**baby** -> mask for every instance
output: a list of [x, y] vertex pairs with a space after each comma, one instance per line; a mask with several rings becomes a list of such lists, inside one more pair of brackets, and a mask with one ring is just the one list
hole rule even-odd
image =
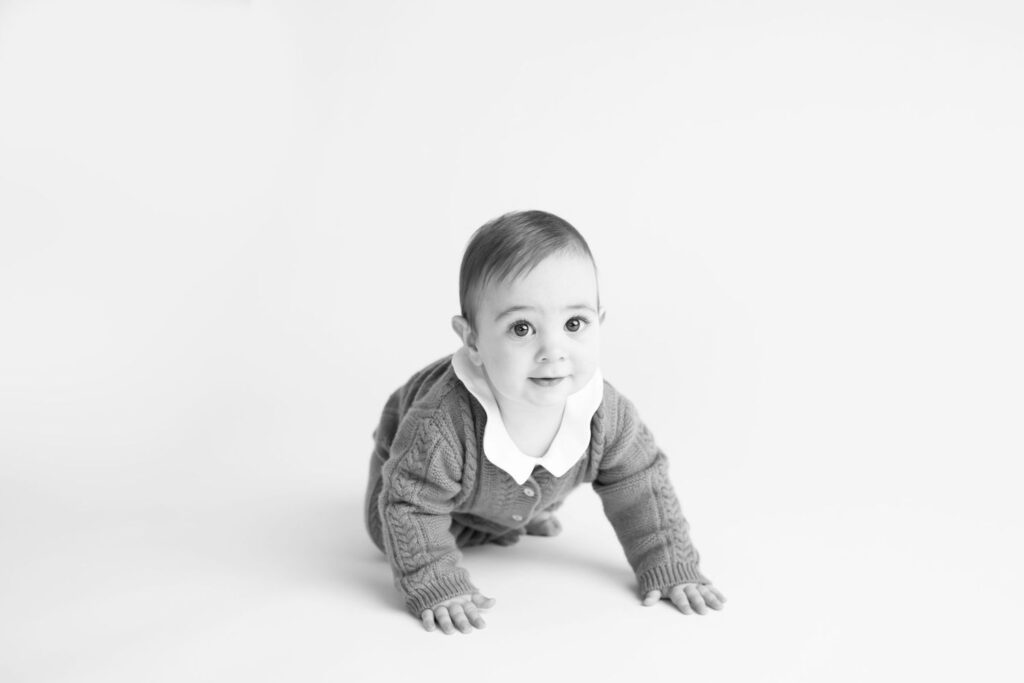
[[667, 472], [667, 461], [630, 401], [603, 379], [599, 368], [600, 324], [605, 317], [599, 301], [596, 267], [587, 242], [569, 223], [547, 212], [528, 211], [506, 214], [480, 227], [472, 236], [463, 257], [460, 274], [461, 313], [451, 323], [462, 343], [460, 350], [425, 367], [389, 397], [377, 428], [365, 504], [366, 523], [373, 542], [385, 553], [407, 607], [428, 631], [467, 632], [486, 626], [480, 613], [495, 603], [479, 592], [459, 563], [462, 547], [490, 543], [506, 546], [517, 542], [522, 534], [553, 536], [562, 529], [554, 512], [573, 489], [584, 483], [592, 484], [635, 573], [644, 606], [666, 598], [687, 615], [721, 609], [726, 598], [700, 573], [698, 557]]

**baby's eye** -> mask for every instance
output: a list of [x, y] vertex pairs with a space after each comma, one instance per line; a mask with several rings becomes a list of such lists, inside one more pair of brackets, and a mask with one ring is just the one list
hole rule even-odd
[[525, 337], [530, 333], [532, 326], [527, 321], [517, 321], [510, 326], [510, 330], [516, 337]]
[[565, 325], [565, 329], [570, 332], [576, 332], [584, 328], [589, 322], [587, 319], [577, 316], [568, 320]]

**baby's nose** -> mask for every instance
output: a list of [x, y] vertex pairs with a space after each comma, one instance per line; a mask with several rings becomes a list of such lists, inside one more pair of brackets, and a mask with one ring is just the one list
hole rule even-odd
[[550, 362], [559, 360], [563, 360], [567, 357], [563, 347], [553, 341], [542, 344], [537, 356], [538, 362]]

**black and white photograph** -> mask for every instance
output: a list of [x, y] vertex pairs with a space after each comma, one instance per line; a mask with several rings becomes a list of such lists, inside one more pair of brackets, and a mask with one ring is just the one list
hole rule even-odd
[[1024, 508], [1024, 5], [1003, 0], [515, 2], [452, 0], [0, 0], [0, 681], [12, 683], [575, 681], [829, 683], [1020, 680]]

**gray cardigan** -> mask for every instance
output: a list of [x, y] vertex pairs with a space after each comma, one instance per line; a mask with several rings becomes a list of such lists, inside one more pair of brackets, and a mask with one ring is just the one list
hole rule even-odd
[[425, 609], [458, 595], [477, 592], [466, 570], [459, 566], [460, 547], [489, 542], [507, 545], [515, 542], [528, 522], [538, 513], [556, 509], [573, 489], [584, 483], [592, 484], [638, 579], [640, 595], [686, 582], [710, 583], [699, 571], [699, 555], [689, 539], [688, 527], [667, 473], [668, 462], [630, 401], [605, 381], [603, 400], [592, 420], [589, 449], [571, 470], [556, 478], [540, 466], [522, 487], [485, 457], [482, 447], [486, 413], [455, 374], [449, 355], [425, 367], [389, 397], [374, 435], [375, 442], [365, 504], [365, 519], [371, 538], [390, 561], [396, 585], [411, 613], [417, 616]]

